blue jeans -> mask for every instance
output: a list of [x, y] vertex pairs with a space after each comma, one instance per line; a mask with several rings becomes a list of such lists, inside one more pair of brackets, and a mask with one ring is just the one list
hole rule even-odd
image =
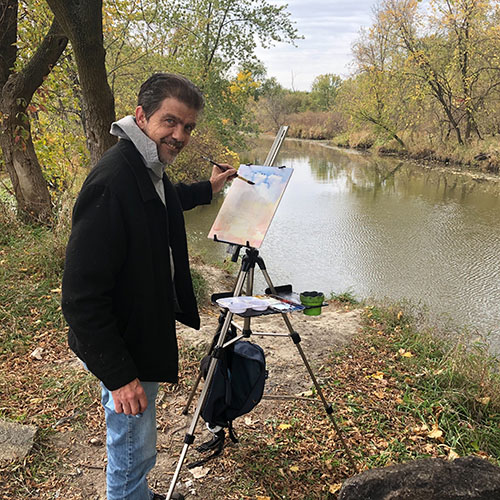
[[156, 412], [155, 405], [159, 384], [155, 382], [141, 382], [147, 397], [148, 405], [145, 412], [136, 416], [115, 413], [113, 398], [110, 391], [102, 384], [102, 402], [105, 412], [107, 431], [107, 500], [151, 500], [153, 493], [148, 489], [146, 477], [156, 462]]

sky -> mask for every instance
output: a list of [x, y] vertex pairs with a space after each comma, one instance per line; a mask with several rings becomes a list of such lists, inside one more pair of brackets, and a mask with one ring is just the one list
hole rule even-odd
[[371, 26], [372, 7], [377, 0], [269, 0], [276, 5], [288, 4], [288, 10], [298, 32], [304, 39], [296, 41], [296, 47], [289, 44], [280, 43], [269, 49], [258, 49], [257, 55], [267, 68], [267, 77], [276, 77], [281, 86], [295, 90], [310, 90], [314, 78], [320, 74], [333, 73], [346, 78], [351, 72], [351, 45], [357, 39], [360, 28]]

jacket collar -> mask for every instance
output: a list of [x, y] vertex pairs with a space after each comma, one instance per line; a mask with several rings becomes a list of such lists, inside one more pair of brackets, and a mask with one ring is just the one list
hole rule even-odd
[[[136, 179], [143, 201], [149, 201], [153, 199], [159, 199], [157, 193], [149, 175], [143, 158], [137, 149], [131, 141], [124, 139], [120, 139], [117, 145], [117, 147], [131, 169]], [[162, 176], [165, 180], [165, 175]]]

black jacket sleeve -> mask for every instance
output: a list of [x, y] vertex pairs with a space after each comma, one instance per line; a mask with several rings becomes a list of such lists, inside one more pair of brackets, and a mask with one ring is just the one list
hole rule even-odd
[[179, 183], [174, 186], [180, 201], [183, 210], [186, 211], [191, 209], [199, 205], [208, 204], [212, 201], [212, 189], [210, 181], [203, 181], [188, 185]]
[[126, 256], [127, 249], [124, 224], [119, 202], [107, 186], [89, 185], [82, 189], [74, 208], [72, 231], [67, 248], [62, 290], [62, 306], [63, 312], [73, 334], [73, 349], [87, 366], [89, 370], [101, 380], [108, 389], [113, 390], [123, 386], [137, 377], [137, 369], [119, 333], [116, 316], [113, 312], [115, 305], [113, 300], [118, 274]]

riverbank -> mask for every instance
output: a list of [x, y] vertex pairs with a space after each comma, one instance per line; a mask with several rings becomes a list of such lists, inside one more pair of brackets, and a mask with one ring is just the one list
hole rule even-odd
[[[476, 342], [467, 351], [460, 342], [447, 343], [444, 334], [424, 325], [422, 317], [407, 305], [356, 304], [348, 294], [333, 299], [320, 317], [310, 318], [295, 313], [291, 318], [328, 401], [334, 405], [334, 414], [359, 470], [425, 457], [452, 457], [475, 454], [497, 462], [500, 455], [500, 390], [496, 361], [488, 355], [485, 346]], [[66, 328], [59, 307], [65, 231], [23, 227], [11, 221], [10, 233], [2, 232], [0, 247], [0, 318], [2, 322], [0, 369], [1, 418], [39, 427], [35, 445], [23, 463], [13, 462], [0, 465], [0, 482], [4, 499], [104, 499], [105, 455], [105, 433], [97, 381], [83, 369], [66, 345]], [[252, 340], [265, 346], [270, 374], [264, 399], [252, 413], [234, 423], [241, 443], [227, 448], [222, 456], [194, 472], [183, 469], [179, 486], [191, 498], [236, 500], [245, 499], [334, 499], [342, 482], [354, 473], [291, 341], [281, 338], [264, 341], [253, 336]], [[158, 402], [158, 465], [151, 474], [151, 485], [160, 492], [167, 489], [191, 417], [180, 416], [196, 376], [199, 363], [217, 326], [218, 310], [204, 302], [201, 333], [179, 328], [182, 379], [179, 384], [162, 386]], [[206, 297], [233, 282], [233, 277], [198, 260], [194, 264]], [[274, 331], [284, 326], [278, 315], [266, 319], [261, 329]], [[207, 435], [200, 425], [197, 442], [202, 442]], [[187, 462], [198, 456], [192, 448]]]
[[494, 163], [491, 169], [482, 167], [488, 160], [487, 156], [481, 156], [482, 159], [472, 163], [465, 163], [460, 160], [451, 158], [447, 156], [442, 158], [432, 153], [413, 153], [384, 148], [383, 147], [377, 148], [361, 146], [358, 147], [334, 140], [322, 139], [306, 139], [291, 137], [287, 137], [287, 140], [315, 144], [325, 148], [347, 152], [351, 152], [362, 155], [388, 157], [397, 158], [414, 164], [419, 167], [436, 170], [453, 174], [464, 175], [478, 182], [486, 181], [493, 183], [500, 183], [500, 162]]
[[459, 145], [453, 139], [443, 140], [433, 137], [415, 134], [404, 138], [404, 143], [378, 134], [372, 130], [360, 128], [351, 129], [341, 114], [334, 112], [306, 112], [289, 115], [283, 119], [289, 126], [288, 137], [319, 142], [327, 142], [334, 146], [383, 155], [396, 156], [406, 160], [416, 161], [419, 165], [430, 166], [439, 165], [446, 169], [451, 168], [457, 171], [468, 171], [474, 174], [483, 174], [494, 177], [500, 176], [500, 141], [499, 136], [485, 136], [481, 139], [473, 138], [466, 144]]

